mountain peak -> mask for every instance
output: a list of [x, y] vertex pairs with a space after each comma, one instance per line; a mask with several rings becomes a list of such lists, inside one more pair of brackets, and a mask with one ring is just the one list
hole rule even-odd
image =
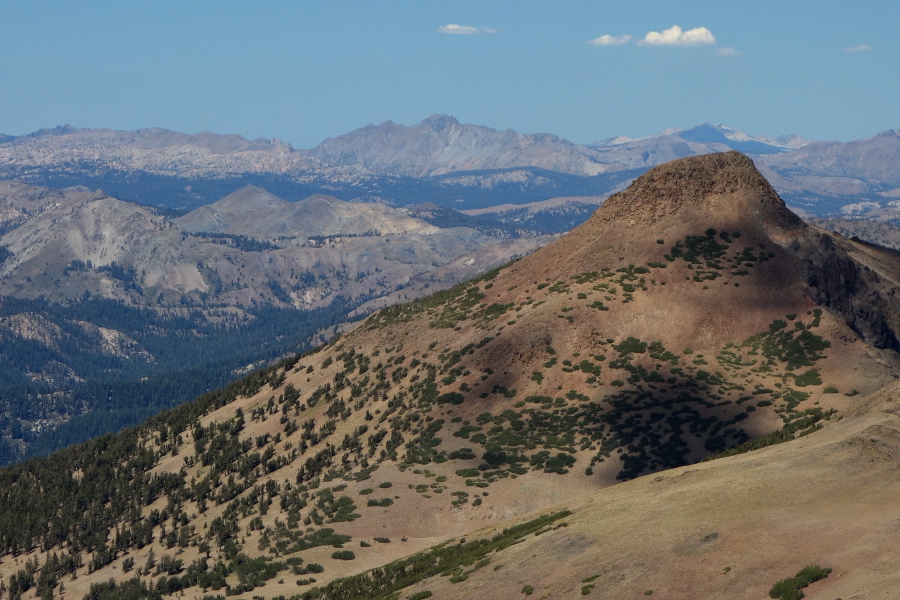
[[460, 123], [455, 117], [444, 114], [435, 114], [428, 117], [421, 122], [422, 125], [425, 125], [436, 131], [439, 131], [449, 126], [458, 126]]
[[25, 137], [33, 138], [59, 136], [70, 134], [80, 131], [79, 129], [75, 128], [67, 124], [65, 125], [59, 125], [53, 128], [43, 128], [29, 134]]
[[749, 157], [735, 151], [682, 158], [653, 168], [636, 180], [630, 188], [610, 198], [597, 214], [607, 220], [630, 217], [644, 224], [654, 223], [664, 219], [700, 217], [715, 220], [753, 219], [790, 228], [802, 226], [802, 221], [790, 211]]
[[288, 202], [272, 194], [267, 189], [252, 185], [246, 185], [218, 201], [213, 205], [219, 208], [239, 208], [245, 210], [253, 210], [270, 209], [282, 206], [288, 204]]

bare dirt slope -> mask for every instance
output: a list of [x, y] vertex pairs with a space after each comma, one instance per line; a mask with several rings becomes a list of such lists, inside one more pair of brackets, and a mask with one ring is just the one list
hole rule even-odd
[[533, 537], [491, 558], [491, 566], [475, 571], [467, 580], [453, 585], [440, 576], [421, 583], [409, 591], [428, 589], [438, 598], [521, 598], [523, 586], [532, 585], [536, 598], [578, 598], [585, 585], [591, 598], [638, 598], [651, 591], [653, 599], [699, 599], [766, 598], [770, 586], [812, 564], [833, 569], [829, 576], [804, 590], [810, 599], [891, 599], [900, 587], [900, 557], [895, 551], [900, 533], [896, 502], [900, 489], [900, 386], [894, 385], [858, 404], [845, 418], [807, 437], [743, 455], [685, 467], [614, 486], [577, 501], [556, 506], [573, 510], [567, 526]]

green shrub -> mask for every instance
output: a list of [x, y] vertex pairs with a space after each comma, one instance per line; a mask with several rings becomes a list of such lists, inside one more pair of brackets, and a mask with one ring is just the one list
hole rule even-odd
[[530, 595], [533, 593], [534, 589], [531, 585], [525, 585], [522, 589], [522, 593], [526, 595]]
[[340, 550], [332, 553], [332, 559], [341, 560], [353, 560], [356, 558], [354, 552], [349, 550]]
[[374, 499], [375, 498], [367, 500], [367, 506], [372, 507], [387, 507], [393, 505], [394, 501], [390, 498]]
[[805, 387], [811, 385], [822, 385], [822, 380], [818, 370], [814, 369], [811, 369], [800, 375], [795, 376], [795, 385], [798, 387]]
[[799, 600], [804, 597], [802, 589], [806, 587], [811, 583], [823, 579], [833, 570], [829, 568], [822, 568], [816, 565], [812, 565], [804, 568], [794, 577], [785, 579], [779, 581], [770, 589], [769, 594], [770, 597], [777, 600]]
[[647, 343], [633, 337], [629, 337], [618, 345], [614, 347], [620, 355], [635, 353], [640, 354], [646, 352], [647, 347]]

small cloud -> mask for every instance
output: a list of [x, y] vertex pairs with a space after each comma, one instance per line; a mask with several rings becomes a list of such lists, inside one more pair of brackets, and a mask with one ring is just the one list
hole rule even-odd
[[448, 24], [438, 28], [438, 32], [443, 34], [462, 35], [477, 35], [482, 33], [491, 34], [498, 33], [497, 29], [487, 28], [479, 28], [467, 25]]
[[649, 31], [639, 43], [641, 45], [693, 46], [708, 45], [716, 44], [716, 39], [710, 30], [705, 27], [699, 27], [684, 31], [677, 25], [673, 25], [672, 27], [661, 32]]
[[586, 42], [589, 44], [601, 46], [621, 45], [629, 42], [634, 37], [630, 35], [612, 36], [607, 34]]
[[714, 53], [719, 56], [728, 57], [735, 57], [743, 55], [741, 52], [731, 47], [724, 47], [722, 48], [717, 48]]
[[863, 52], [870, 51], [874, 50], [874, 47], [864, 44], [859, 45], [845, 48], [845, 51], [850, 52]]

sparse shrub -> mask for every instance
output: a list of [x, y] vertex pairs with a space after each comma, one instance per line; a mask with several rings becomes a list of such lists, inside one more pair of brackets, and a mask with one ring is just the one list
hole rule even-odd
[[522, 589], [522, 593], [526, 595], [530, 595], [533, 593], [534, 589], [531, 585], [524, 585]]
[[458, 405], [463, 403], [465, 399], [463, 395], [457, 392], [450, 392], [441, 395], [437, 397], [435, 401], [439, 404], [449, 403], [451, 404]]
[[366, 506], [373, 507], [387, 507], [393, 505], [394, 501], [390, 498], [384, 498], [380, 499], [369, 499]]
[[799, 600], [805, 596], [801, 590], [810, 584], [825, 578], [831, 573], [832, 569], [828, 568], [822, 568], [817, 565], [810, 565], [801, 570], [795, 577], [784, 579], [779, 581], [770, 589], [769, 594], [770, 597], [777, 600]]
[[640, 354], [646, 352], [647, 347], [647, 343], [633, 337], [629, 337], [622, 342], [614, 347], [620, 355], [636, 353]]
[[811, 385], [822, 385], [822, 380], [818, 370], [814, 369], [811, 369], [802, 374], [795, 376], [795, 385], [798, 387], [805, 387]]
[[466, 460], [473, 459], [476, 457], [472, 449], [467, 447], [465, 447], [458, 450], [452, 451], [448, 454], [449, 459], [454, 460]]

